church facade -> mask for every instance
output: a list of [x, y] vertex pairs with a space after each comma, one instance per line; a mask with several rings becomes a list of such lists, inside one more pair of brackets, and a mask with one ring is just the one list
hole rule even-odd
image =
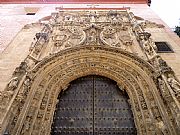
[[[78, 8], [74, 7], [70, 4], [61, 6], [53, 5], [45, 5], [40, 12], [41, 19], [37, 22], [26, 24], [3, 51], [0, 56], [1, 60], [0, 71], [2, 73], [0, 85], [0, 134], [15, 135], [69, 135], [104, 135], [108, 134], [115, 135], [127, 134], [150, 135], [178, 135], [180, 124], [180, 89], [178, 59], [180, 56], [179, 50], [180, 46], [178, 37], [172, 34], [167, 26], [157, 19], [147, 19], [146, 16], [151, 11], [147, 5], [147, 1], [142, 1], [145, 3], [137, 3], [102, 5], [104, 4], [92, 5], [87, 9], [85, 4]], [[28, 5], [25, 9], [30, 13], [34, 13], [38, 7]], [[57, 10], [48, 16], [41, 16], [48, 8]], [[3, 7], [7, 6], [2, 4]]]

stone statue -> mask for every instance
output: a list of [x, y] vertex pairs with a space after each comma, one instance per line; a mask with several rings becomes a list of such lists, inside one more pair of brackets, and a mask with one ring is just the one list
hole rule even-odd
[[95, 29], [92, 29], [90, 32], [89, 38], [89, 42], [92, 43], [96, 43], [96, 34], [97, 34]]
[[157, 51], [158, 50], [156, 45], [155, 44], [150, 37], [149, 41], [151, 45], [155, 51], [156, 53]]
[[35, 38], [36, 36], [36, 38], [38, 41], [41, 35], [39, 34], [41, 33], [36, 33]]
[[143, 46], [145, 51], [148, 55], [152, 56], [153, 54], [154, 53], [152, 48], [149, 43], [148, 40], [144, 40], [143, 42]]
[[162, 72], [171, 71], [172, 71], [171, 67], [169, 67], [165, 61], [160, 57], [156, 58], [158, 59], [159, 67]]
[[11, 79], [8, 84], [8, 90], [11, 91], [12, 91], [18, 87], [18, 83], [19, 83], [18, 77], [15, 77]]
[[26, 72], [28, 66], [26, 62], [24, 61], [22, 62], [21, 62], [20, 66], [16, 68], [13, 75], [17, 75], [18, 73], [18, 75]]
[[175, 94], [176, 95], [180, 96], [180, 83], [176, 80], [172, 74], [168, 74], [168, 76], [167, 81]]

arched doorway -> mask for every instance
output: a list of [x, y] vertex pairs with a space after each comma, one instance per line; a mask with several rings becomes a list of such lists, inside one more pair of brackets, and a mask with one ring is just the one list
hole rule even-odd
[[[169, 116], [166, 112], [166, 109], [158, 92], [159, 92], [153, 79], [154, 71], [152, 67], [146, 62], [134, 55], [119, 49], [111, 48], [104, 46], [81, 46], [66, 50], [50, 56], [44, 59], [36, 65], [37, 66], [22, 79], [20, 83], [21, 84], [18, 88], [19, 93], [17, 94], [18, 100], [14, 100], [15, 104], [13, 104], [14, 110], [8, 112], [9, 118], [3, 120], [3, 131], [7, 130], [11, 134], [30, 134], [49, 135], [53, 131], [51, 127], [58, 127], [53, 125], [53, 118], [56, 111], [56, 105], [58, 101], [58, 96], [60, 92], [62, 95], [60, 99], [71, 90], [67, 90], [63, 93], [62, 93], [69, 85], [72, 81], [84, 76], [93, 75], [98, 75], [106, 77], [116, 81], [114, 84], [117, 89], [116, 82], [122, 88], [121, 92], [124, 88], [129, 97], [129, 101], [133, 114], [137, 132], [138, 135], [150, 135], [155, 133], [157, 134], [163, 130], [167, 130], [168, 134], [175, 135], [176, 133], [170, 121]], [[116, 120], [108, 130], [108, 131], [114, 131], [109, 134], [121, 134], [122, 133], [116, 133], [116, 128], [113, 124], [117, 123]], [[23, 98], [23, 102], [18, 102], [23, 90], [27, 90], [29, 92]], [[89, 133], [79, 132], [78, 129], [78, 133], [73, 132], [72, 134], [69, 130], [67, 134], [85, 135]], [[91, 130], [91, 129], [89, 134], [101, 134]], [[160, 125], [167, 124], [165, 129], [158, 126]], [[74, 123], [75, 119], [69, 119], [70, 123]], [[122, 131], [126, 131], [127, 128], [122, 127]], [[76, 102], [71, 100], [68, 103]], [[57, 128], [57, 131], [64, 131]], [[122, 115], [117, 115], [119, 119]], [[26, 85], [28, 81], [30, 86]], [[111, 101], [107, 101], [103, 103], [108, 103]], [[101, 127], [97, 127], [100, 129], [105, 129]], [[158, 122], [156, 118], [160, 118]], [[112, 95], [111, 99], [115, 98]], [[112, 119], [113, 114], [110, 114]], [[95, 120], [93, 124], [95, 125]], [[127, 134], [126, 132], [122, 134]], [[127, 104], [127, 98], [126, 99]]]
[[136, 134], [136, 130], [134, 122], [133, 114], [132, 113], [131, 108], [128, 102], [128, 95], [124, 91], [120, 90], [116, 83], [116, 82], [104, 77], [95, 75], [88, 76], [82, 77], [73, 81], [70, 86], [66, 91], [60, 93], [58, 97], [59, 101], [56, 106], [56, 110], [54, 116], [51, 132], [51, 135], [106, 135], [104, 134], [113, 135], [132, 135]]

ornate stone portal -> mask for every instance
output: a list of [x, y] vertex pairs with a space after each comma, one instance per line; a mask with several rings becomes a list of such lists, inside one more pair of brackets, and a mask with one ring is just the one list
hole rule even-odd
[[66, 89], [71, 81], [86, 75], [101, 75], [116, 81], [121, 89], [126, 91], [130, 99], [136, 128], [139, 135], [178, 135], [180, 123], [180, 107], [179, 102], [180, 98], [180, 84], [172, 70], [161, 57], [157, 55], [155, 46], [150, 37], [150, 33], [145, 32], [143, 25], [139, 24], [132, 13], [126, 10], [116, 11], [93, 11], [61, 11], [52, 14], [49, 23], [45, 24], [41, 32], [36, 34], [28, 55], [26, 59], [15, 70], [12, 77], [5, 90], [0, 93], [0, 134], [6, 133], [12, 135], [25, 134], [23, 135], [35, 134], [49, 135], [51, 131], [51, 127], [58, 96], [60, 92]]

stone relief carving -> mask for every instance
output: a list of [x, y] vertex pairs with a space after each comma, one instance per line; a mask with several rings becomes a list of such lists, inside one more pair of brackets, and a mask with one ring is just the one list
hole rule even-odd
[[167, 82], [168, 82], [174, 93], [178, 98], [180, 95], [180, 83], [176, 80], [172, 74], [168, 74]]
[[15, 77], [11, 79], [8, 84], [7, 90], [10, 91], [14, 91], [14, 88], [15, 90], [18, 86], [19, 81], [18, 77]]
[[34, 38], [33, 37], [33, 42], [32, 42], [30, 47], [29, 50], [32, 57], [38, 58], [43, 48], [45, 48], [46, 45], [49, 41], [49, 34], [52, 33], [52, 29], [50, 25], [46, 24], [43, 24], [44, 27], [42, 28], [41, 32], [37, 33], [36, 34]]
[[146, 20], [145, 21], [141, 23], [141, 26], [144, 28], [164, 28], [165, 26], [161, 24], [157, 24], [157, 23]]
[[156, 50], [155, 46], [151, 39], [150, 38], [151, 34], [147, 32], [141, 32], [143, 33], [139, 33], [139, 36], [140, 42], [142, 45], [143, 50], [144, 50], [147, 55], [148, 58], [151, 59], [154, 57], [156, 56], [154, 55], [157, 55], [155, 50]]
[[[60, 11], [59, 12], [59, 13], [52, 14], [52, 16], [50, 20], [50, 25], [46, 25], [47, 29], [49, 30], [51, 34], [50, 35], [54, 44], [51, 48], [52, 53], [69, 48], [75, 46], [80, 45], [91, 44], [98, 45], [102, 44], [99, 42], [103, 42], [106, 46], [107, 45], [114, 47], [118, 47], [122, 46], [119, 44], [126, 45], [132, 45], [132, 39], [129, 33], [129, 29], [126, 29], [130, 26], [128, 18], [128, 14], [125, 12], [120, 13], [122, 12], [112, 11], [114, 10], [107, 12], [92, 11], [86, 12], [83, 11], [75, 13]], [[42, 46], [38, 46], [38, 44], [35, 46], [37, 46], [35, 50], [35, 54], [38, 55], [42, 48]], [[39, 39], [37, 36], [39, 36], [38, 34], [35, 39]], [[114, 29], [117, 32], [113, 32]]]
[[[174, 122], [171, 121], [171, 123], [176, 123], [177, 126], [179, 126], [179, 114], [180, 110], [179, 101], [179, 96], [175, 93], [180, 93], [178, 92], [179, 82], [174, 78], [176, 77], [171, 77], [175, 75], [174, 74], [172, 70], [162, 58], [156, 54], [157, 47], [156, 49], [155, 45], [150, 38], [151, 35], [146, 32], [145, 32], [144, 28], [148, 28], [148, 22], [144, 27], [138, 23], [135, 19], [133, 14], [131, 13], [130, 15], [131, 21], [134, 25], [135, 26], [133, 29], [136, 35], [137, 39], [145, 53], [147, 54], [147, 58], [156, 70], [157, 71], [155, 74], [155, 78], [158, 79], [158, 84], [160, 91], [160, 93], [165, 102], [169, 108], [171, 108], [172, 113], [169, 113], [169, 117], [173, 117], [170, 119], [174, 119]], [[163, 135], [168, 133], [164, 133], [164, 131], [161, 131]], [[172, 76], [170, 77], [169, 77], [169, 73]], [[175, 82], [172, 84], [173, 80]], [[168, 79], [168, 77], [169, 78], [169, 82]]]
[[[31, 47], [30, 52], [24, 63], [21, 63], [14, 73], [13, 77], [16, 77], [6, 86], [13, 91], [19, 89], [11, 107], [14, 113], [3, 110], [0, 114], [1, 118], [6, 114], [10, 116], [3, 120], [4, 124], [9, 119], [9, 123], [6, 129], [0, 129], [0, 133], [3, 133], [7, 129], [9, 133], [16, 134], [50, 134], [53, 115], [57, 101], [57, 97], [61, 90], [67, 87], [70, 81], [82, 76], [92, 74], [104, 75], [114, 80], [126, 90], [130, 98], [132, 108], [136, 123], [136, 126], [140, 135], [156, 134], [175, 135], [177, 134], [176, 127], [171, 126], [175, 123], [171, 122], [167, 123], [166, 121], [170, 121], [170, 117], [174, 118], [178, 116], [178, 107], [177, 102], [171, 101], [170, 105], [173, 111], [175, 110], [176, 114], [166, 114], [166, 109], [162, 107], [167, 105], [161, 101], [171, 97], [170, 88], [175, 96], [175, 101], [179, 95], [179, 90], [180, 88], [179, 81], [175, 79], [175, 76], [170, 76], [166, 73], [171, 73], [168, 66], [162, 58], [156, 54], [156, 48], [151, 38], [150, 37], [151, 35], [143, 30], [143, 27], [136, 23], [136, 21], [132, 13], [117, 11], [79, 11], [75, 13], [60, 11], [58, 13], [52, 14], [49, 24], [45, 26], [41, 32], [35, 35], [34, 42]], [[129, 52], [122, 50], [128, 47], [134, 45], [132, 35], [135, 36], [142, 48], [142, 50], [147, 57], [149, 63], [143, 60]], [[12, 95], [8, 90], [0, 92], [0, 107], [7, 107]], [[157, 74], [154, 80], [152, 78], [154, 74]], [[155, 72], [156, 67], [159, 72]], [[158, 86], [155, 85], [155, 79]]]
[[165, 60], [164, 60], [158, 55], [157, 55], [150, 60], [149, 61], [150, 64], [153, 65], [153, 66], [156, 70], [157, 74], [156, 72], [157, 77], [163, 74], [169, 73], [173, 73], [173, 71], [171, 67], [169, 67]]
[[52, 38], [52, 39], [54, 43], [54, 48], [52, 48], [56, 51], [54, 52], [65, 49], [66, 48], [72, 47], [76, 45], [79, 45], [83, 43], [86, 37], [85, 32], [80, 28], [75, 26], [71, 26], [69, 27], [64, 27], [56, 28], [59, 30], [57, 30], [52, 34], [54, 34]]
[[124, 30], [124, 28], [120, 33], [120, 34], [119, 38], [121, 42], [125, 45], [132, 45], [133, 41], [131, 36], [129, 34], [128, 30]]
[[0, 110], [1, 114], [3, 112], [3, 108], [4, 110], [11, 99], [14, 93], [14, 91], [18, 86], [19, 82], [19, 78], [17, 77], [15, 77], [11, 79], [7, 85], [7, 87], [4, 91], [0, 91], [0, 106], [2, 110]]
[[161, 72], [163, 72], [163, 73], [172, 71], [171, 67], [169, 67], [165, 61], [160, 57], [157, 58], [159, 65], [159, 69], [160, 67]]
[[168, 135], [169, 133], [168, 134], [167, 129], [164, 123], [160, 117], [158, 117], [155, 122], [155, 125], [157, 129], [157, 133], [155, 134], [160, 135]]
[[119, 43], [118, 39], [118, 35], [116, 29], [115, 29], [110, 26], [106, 26], [108, 27], [105, 27], [103, 31], [101, 33], [101, 39], [103, 42], [104, 43], [107, 45], [113, 46], [117, 46], [118, 42]]
[[170, 94], [164, 81], [160, 78], [158, 78], [158, 84], [160, 89], [160, 93], [161, 93], [164, 99], [165, 99], [170, 96]]
[[116, 11], [110, 10], [107, 14], [107, 20], [113, 25], [120, 26], [118, 27], [123, 27], [125, 22], [127, 22], [127, 18], [126, 17], [128, 16], [120, 14]]
[[27, 71], [27, 64], [24, 60], [23, 62], [21, 62], [20, 66], [16, 68], [13, 74], [15, 76], [19, 76], [23, 74]]
[[[11, 98], [13, 93], [10, 91], [1, 91], [0, 94], [0, 99], [1, 103], [0, 101], [1, 113], [4, 111], [2, 110], [5, 109], [7, 106], [8, 101], [9, 102]], [[1, 114], [1, 115], [2, 115], [3, 114]]]
[[162, 78], [158, 78], [158, 81], [160, 92], [165, 102], [167, 103], [168, 107], [170, 107], [173, 113], [172, 112], [172, 116], [177, 125], [179, 126], [180, 121], [180, 117], [179, 112], [180, 114], [179, 103], [179, 92], [177, 91], [179, 86], [179, 82], [177, 82], [177, 81], [174, 77], [172, 73], [168, 73], [167, 76], [167, 77], [163, 75]]
[[105, 26], [102, 32], [101, 31], [100, 37], [103, 43], [110, 46], [115, 47], [119, 47], [124, 48], [121, 46], [126, 45], [132, 45], [132, 39], [129, 32], [127, 28], [110, 26], [106, 26], [106, 28]]

